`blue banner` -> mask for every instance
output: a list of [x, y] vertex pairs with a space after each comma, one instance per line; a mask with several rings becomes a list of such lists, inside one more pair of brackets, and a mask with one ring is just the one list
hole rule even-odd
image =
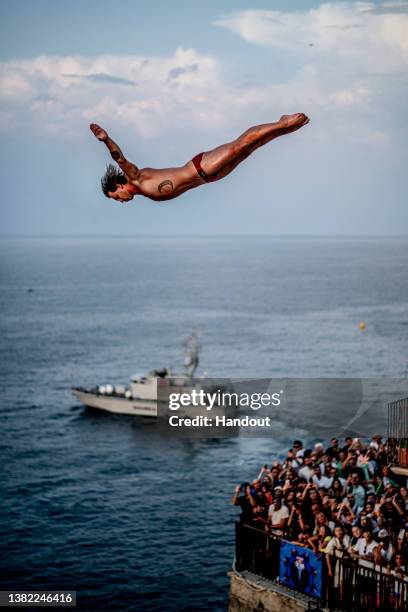
[[315, 553], [311, 550], [297, 545], [287, 541], [282, 540], [281, 544], [280, 561], [280, 583], [290, 588], [310, 596], [320, 598], [322, 597], [322, 570], [323, 560], [321, 554]]

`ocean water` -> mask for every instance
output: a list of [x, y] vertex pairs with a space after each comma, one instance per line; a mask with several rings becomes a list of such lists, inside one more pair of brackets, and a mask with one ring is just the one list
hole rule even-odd
[[[152, 422], [83, 410], [70, 393], [70, 385], [92, 385], [103, 382], [126, 383], [130, 375], [161, 366], [182, 367], [181, 340], [196, 326], [202, 338], [201, 371], [218, 377], [408, 377], [408, 240], [396, 239], [155, 238], [12, 238], [0, 240], [1, 378], [1, 405], [0, 538], [3, 550], [0, 559], [1, 589], [76, 589], [79, 609], [174, 611], [226, 610], [228, 603], [228, 571], [233, 555], [234, 519], [237, 511], [229, 504], [235, 484], [255, 476], [260, 465], [285, 452], [295, 434], [313, 441], [316, 432], [287, 427], [282, 414], [275, 439], [232, 438], [219, 440], [163, 439]], [[365, 321], [367, 330], [360, 332], [358, 322]]]

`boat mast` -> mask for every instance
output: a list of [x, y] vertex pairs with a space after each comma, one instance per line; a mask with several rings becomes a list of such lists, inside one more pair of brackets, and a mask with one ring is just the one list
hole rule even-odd
[[184, 365], [186, 374], [189, 378], [193, 377], [199, 363], [199, 354], [201, 347], [197, 331], [194, 327], [192, 333], [183, 341], [183, 345], [185, 356]]

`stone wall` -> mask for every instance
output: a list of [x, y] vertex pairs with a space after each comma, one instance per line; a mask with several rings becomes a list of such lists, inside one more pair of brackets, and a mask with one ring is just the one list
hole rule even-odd
[[301, 596], [296, 595], [276, 585], [269, 581], [256, 577], [246, 572], [239, 574], [230, 571], [229, 575], [231, 580], [230, 591], [230, 599], [229, 612], [303, 612], [308, 609], [307, 599]]

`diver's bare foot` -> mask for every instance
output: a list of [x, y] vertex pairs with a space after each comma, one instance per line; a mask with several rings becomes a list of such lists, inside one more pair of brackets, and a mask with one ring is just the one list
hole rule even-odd
[[309, 118], [303, 113], [297, 113], [290, 115], [284, 115], [280, 118], [279, 122], [286, 133], [287, 132], [291, 132], [301, 128], [309, 122]]

